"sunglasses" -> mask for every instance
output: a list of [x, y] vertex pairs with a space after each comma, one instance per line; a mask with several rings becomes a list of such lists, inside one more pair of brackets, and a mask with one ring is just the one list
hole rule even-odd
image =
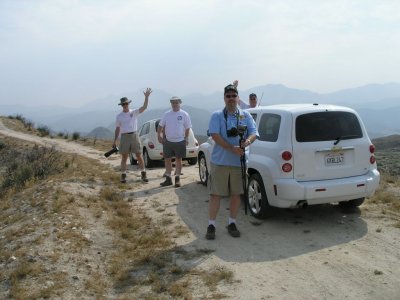
[[257, 98], [250, 98], [250, 100], [257, 100]]
[[130, 103], [123, 103], [122, 106], [125, 106], [129, 104]]
[[180, 104], [180, 101], [170, 101], [171, 104]]
[[237, 96], [237, 94], [233, 95], [225, 95], [225, 97], [229, 99], [232, 98], [236, 98]]

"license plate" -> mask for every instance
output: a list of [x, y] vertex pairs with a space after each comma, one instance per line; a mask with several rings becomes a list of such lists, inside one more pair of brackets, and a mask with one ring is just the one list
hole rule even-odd
[[344, 163], [344, 158], [343, 154], [329, 154], [325, 156], [325, 164], [326, 166], [339, 165], [343, 165]]

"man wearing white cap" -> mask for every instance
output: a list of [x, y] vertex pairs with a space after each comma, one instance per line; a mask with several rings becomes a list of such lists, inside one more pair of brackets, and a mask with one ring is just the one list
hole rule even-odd
[[182, 158], [186, 156], [186, 147], [188, 143], [190, 129], [192, 126], [190, 117], [188, 113], [180, 108], [182, 101], [179, 97], [174, 96], [170, 100], [172, 109], [164, 113], [159, 125], [157, 133], [159, 142], [163, 144], [163, 151], [166, 170], [165, 174], [166, 178], [164, 182], [160, 183], [161, 186], [167, 186], [172, 185], [171, 173], [172, 171], [172, 158], [175, 157], [175, 162], [176, 166], [175, 173], [175, 187], [180, 187], [180, 177], [182, 166]]

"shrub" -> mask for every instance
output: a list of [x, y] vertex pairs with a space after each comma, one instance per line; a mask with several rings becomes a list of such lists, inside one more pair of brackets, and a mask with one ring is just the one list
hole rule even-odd
[[29, 180], [43, 179], [50, 175], [61, 171], [63, 165], [60, 159], [60, 154], [53, 148], [40, 147], [36, 145], [33, 147], [19, 152], [14, 149], [10, 149], [2, 151], [2, 157], [1, 161], [5, 166], [4, 180], [1, 184], [2, 189], [14, 188], [19, 189], [23, 187]]
[[24, 125], [30, 132], [34, 127], [34, 122], [30, 120], [26, 120], [26, 123], [25, 121]]
[[78, 132], [74, 132], [72, 135], [72, 140], [78, 140], [80, 137], [80, 133]]
[[47, 136], [50, 134], [50, 128], [48, 126], [42, 125], [43, 126], [39, 126], [37, 129], [37, 132], [38, 130], [40, 136], [42, 137]]

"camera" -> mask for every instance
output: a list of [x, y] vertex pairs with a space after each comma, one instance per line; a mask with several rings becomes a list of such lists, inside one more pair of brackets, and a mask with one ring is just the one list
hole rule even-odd
[[118, 153], [119, 150], [118, 147], [114, 147], [116, 148], [113, 148], [107, 152], [105, 153], [104, 154], [104, 155], [106, 158], [115, 153]]
[[238, 127], [232, 127], [231, 129], [227, 130], [227, 136], [230, 137], [235, 137], [239, 135], [241, 138], [244, 135], [247, 129], [247, 126], [245, 125], [238, 125]]

